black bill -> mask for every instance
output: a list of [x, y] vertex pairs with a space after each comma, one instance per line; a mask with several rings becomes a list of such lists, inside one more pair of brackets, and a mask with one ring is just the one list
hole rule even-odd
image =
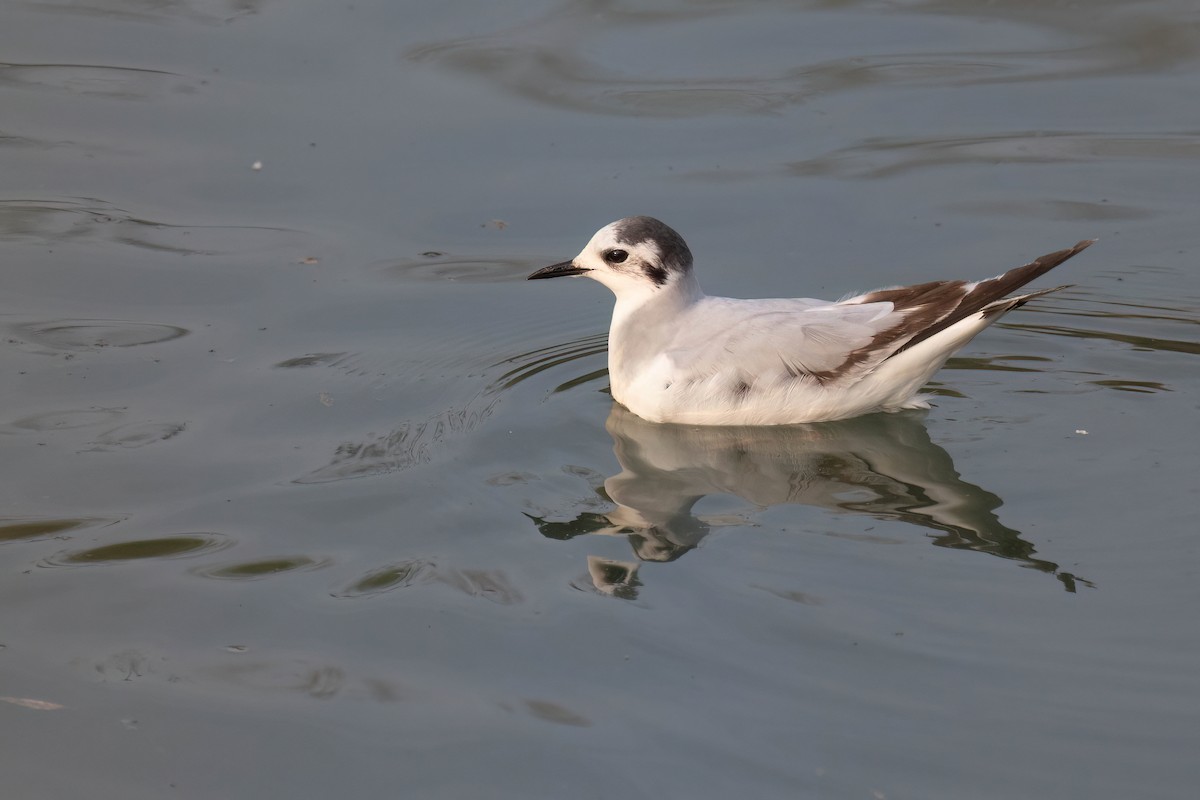
[[575, 266], [573, 261], [567, 261], [541, 268], [528, 276], [526, 280], [544, 279], [567, 276], [573, 276], [585, 273], [589, 270]]

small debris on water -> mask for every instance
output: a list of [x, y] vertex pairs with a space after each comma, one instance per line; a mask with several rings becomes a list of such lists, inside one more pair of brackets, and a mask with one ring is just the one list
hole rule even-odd
[[0, 696], [0, 701], [26, 708], [36, 710], [50, 711], [64, 709], [63, 705], [48, 701], [30, 698], [24, 698], [5, 696]]

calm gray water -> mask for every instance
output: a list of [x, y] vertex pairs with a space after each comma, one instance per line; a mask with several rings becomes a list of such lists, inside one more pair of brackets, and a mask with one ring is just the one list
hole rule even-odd
[[[386, 0], [16, 0], [0, 6], [0, 445], [0, 796], [15, 798], [719, 798], [1194, 798], [1200, 777], [1200, 537], [1196, 524], [1200, 375], [1200, 18], [1194, 2], [629, 2], [399, 3]], [[533, 268], [573, 256], [599, 225], [629, 214], [655, 214], [687, 236], [708, 291], [743, 296], [821, 296], [945, 277], [985, 277], [1086, 237], [1101, 241], [1054, 276], [1075, 286], [1006, 317], [936, 376], [932, 411], [775, 430], [654, 427], [615, 407], [606, 391], [605, 338], [612, 296], [590, 281], [523, 282]]]

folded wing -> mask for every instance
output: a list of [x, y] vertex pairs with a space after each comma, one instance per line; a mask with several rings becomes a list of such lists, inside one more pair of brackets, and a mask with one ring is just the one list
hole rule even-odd
[[887, 359], [975, 315], [998, 316], [1051, 289], [1008, 298], [1012, 292], [1080, 252], [1093, 242], [1083, 241], [1069, 249], [1057, 251], [994, 278], [976, 282], [938, 281], [911, 286], [878, 290], [833, 303], [816, 300], [740, 300], [708, 297], [694, 308], [696, 324], [682, 325], [668, 354], [677, 375], [689, 380], [707, 380], [720, 375], [745, 385], [764, 380], [806, 380], [821, 384], [851, 384]]

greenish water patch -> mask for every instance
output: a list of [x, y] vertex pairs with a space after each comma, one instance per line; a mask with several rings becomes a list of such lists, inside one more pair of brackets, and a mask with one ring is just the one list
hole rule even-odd
[[0, 519], [0, 543], [12, 541], [38, 539], [96, 526], [116, 523], [119, 519], [89, 518], [20, 518], [8, 517]]
[[195, 574], [212, 578], [232, 580], [253, 580], [287, 572], [304, 571], [320, 568], [330, 562], [326, 559], [316, 559], [305, 556], [295, 556], [251, 561], [195, 570]]
[[67, 566], [120, 563], [134, 561], [183, 557], [224, 548], [233, 544], [225, 535], [214, 533], [190, 533], [156, 538], [131, 540], [81, 550], [67, 551], [56, 556], [45, 563], [52, 566]]

